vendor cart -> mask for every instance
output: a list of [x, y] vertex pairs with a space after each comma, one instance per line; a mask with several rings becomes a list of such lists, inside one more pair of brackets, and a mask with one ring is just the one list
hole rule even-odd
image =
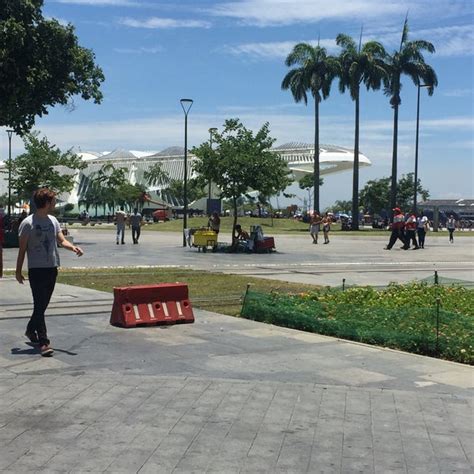
[[191, 232], [191, 246], [197, 247], [199, 251], [207, 252], [208, 249], [215, 250], [217, 247], [217, 234], [215, 231], [205, 228], [203, 229], [193, 229], [193, 232]]

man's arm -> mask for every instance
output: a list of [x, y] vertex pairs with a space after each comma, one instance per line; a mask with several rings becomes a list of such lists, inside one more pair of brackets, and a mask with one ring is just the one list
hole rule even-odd
[[81, 248], [73, 245], [65, 238], [63, 233], [61, 231], [57, 233], [57, 242], [64, 248], [73, 252], [78, 256], [82, 256], [83, 252]]
[[25, 279], [22, 274], [22, 270], [26, 251], [28, 242], [28, 235], [23, 235], [19, 237], [19, 248], [17, 260], [16, 271], [16, 280], [22, 285]]

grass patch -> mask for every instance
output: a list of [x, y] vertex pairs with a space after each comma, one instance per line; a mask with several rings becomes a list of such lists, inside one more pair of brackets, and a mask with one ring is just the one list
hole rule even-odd
[[[283, 295], [275, 292], [265, 294], [254, 291], [248, 293], [242, 313], [247, 318], [287, 327], [403, 350], [409, 352], [432, 356], [474, 365], [474, 291], [461, 287], [441, 287], [418, 284], [392, 285], [383, 291], [368, 287], [348, 289], [344, 292], [332, 289], [327, 289], [290, 295]], [[438, 338], [436, 327], [436, 298], [440, 298], [439, 327]]]
[[133, 285], [179, 282], [188, 284], [191, 300], [194, 307], [229, 315], [236, 316], [240, 314], [242, 299], [249, 282], [256, 290], [265, 292], [277, 291], [283, 294], [288, 294], [300, 291], [314, 291], [318, 286], [296, 283], [280, 282], [273, 280], [254, 278], [243, 276], [184, 269], [162, 268], [156, 268], [148, 269], [91, 269], [87, 270], [67, 269], [61, 269], [58, 276], [58, 282], [76, 286], [89, 288], [112, 293], [114, 287]]

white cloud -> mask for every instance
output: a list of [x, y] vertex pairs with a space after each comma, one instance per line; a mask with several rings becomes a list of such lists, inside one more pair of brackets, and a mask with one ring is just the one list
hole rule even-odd
[[364, 19], [382, 16], [402, 15], [406, 13], [408, 0], [386, 0], [382, 2], [375, 0], [333, 0], [329, 2], [325, 0], [245, 0], [243, 1], [225, 2], [215, 7], [210, 13], [214, 15], [239, 19], [244, 23], [261, 26], [287, 25], [298, 23], [312, 23], [327, 19]]
[[164, 48], [161, 46], [158, 46], [154, 47], [150, 47], [128, 48], [114, 48], [114, 51], [120, 54], [139, 54], [137, 55], [146, 54], [156, 54], [160, 53], [164, 51]]
[[[423, 29], [414, 29], [409, 32], [409, 40], [423, 39], [433, 43], [436, 50], [436, 56], [470, 56], [474, 54], [474, 27], [470, 24], [467, 25], [454, 25], [435, 28]], [[391, 28], [387, 31], [374, 31], [369, 34], [367, 39], [377, 40], [383, 43], [388, 49], [398, 47], [401, 35], [401, 25], [399, 29]], [[428, 53], [427, 56], [432, 56]]]
[[466, 89], [456, 89], [443, 91], [442, 94], [443, 95], [447, 97], [454, 97], [459, 98], [464, 97], [468, 97], [473, 95], [473, 89], [469, 88], [464, 88]]
[[210, 28], [211, 24], [210, 22], [198, 20], [178, 20], [169, 18], [151, 17], [144, 19], [136, 19], [127, 17], [119, 20], [119, 23], [123, 25], [135, 28], [156, 29], [192, 28]]
[[[258, 59], [274, 59], [285, 58], [291, 51], [294, 46], [301, 41], [285, 41], [281, 42], [266, 42], [248, 43], [237, 45], [225, 45], [219, 50], [235, 55], [243, 55]], [[334, 53], [338, 48], [334, 39], [322, 39], [318, 43], [327, 49], [329, 53]], [[318, 44], [317, 40], [310, 40], [306, 42], [314, 46]]]
[[141, 6], [137, 1], [129, 0], [55, 0], [56, 3], [71, 4], [83, 5], [94, 6], [132, 6], [134, 7]]
[[469, 0], [416, 0], [330, 0], [244, 0], [240, 1], [226, 1], [216, 5], [213, 9], [208, 9], [208, 13], [217, 16], [233, 18], [247, 25], [256, 25], [262, 27], [288, 25], [303, 23], [316, 23], [323, 20], [345, 20], [356, 21], [376, 20], [380, 23], [383, 20], [391, 21], [398, 16], [402, 21], [408, 10], [411, 18], [418, 19], [424, 19], [431, 18], [436, 20], [440, 18], [468, 18], [473, 12], [473, 2]]

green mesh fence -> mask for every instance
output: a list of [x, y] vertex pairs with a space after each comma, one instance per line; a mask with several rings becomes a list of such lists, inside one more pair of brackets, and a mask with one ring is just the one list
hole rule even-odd
[[[469, 364], [474, 364], [474, 319], [469, 309], [465, 314], [440, 308], [433, 297], [434, 306], [424, 308], [417, 298], [417, 292], [422, 293], [423, 288], [436, 294], [437, 288], [415, 285], [415, 303], [410, 306], [388, 307], [399, 287], [394, 285], [386, 290], [376, 290], [372, 288], [353, 288], [345, 291], [325, 290], [309, 294], [289, 295], [248, 291], [245, 298], [241, 315], [245, 318], [295, 329], [371, 344], [384, 346], [409, 352], [437, 357]], [[472, 290], [466, 290], [455, 295], [459, 301], [464, 297], [460, 307], [474, 307]], [[383, 302], [385, 297], [387, 301], [386, 306], [377, 303], [377, 296]]]

